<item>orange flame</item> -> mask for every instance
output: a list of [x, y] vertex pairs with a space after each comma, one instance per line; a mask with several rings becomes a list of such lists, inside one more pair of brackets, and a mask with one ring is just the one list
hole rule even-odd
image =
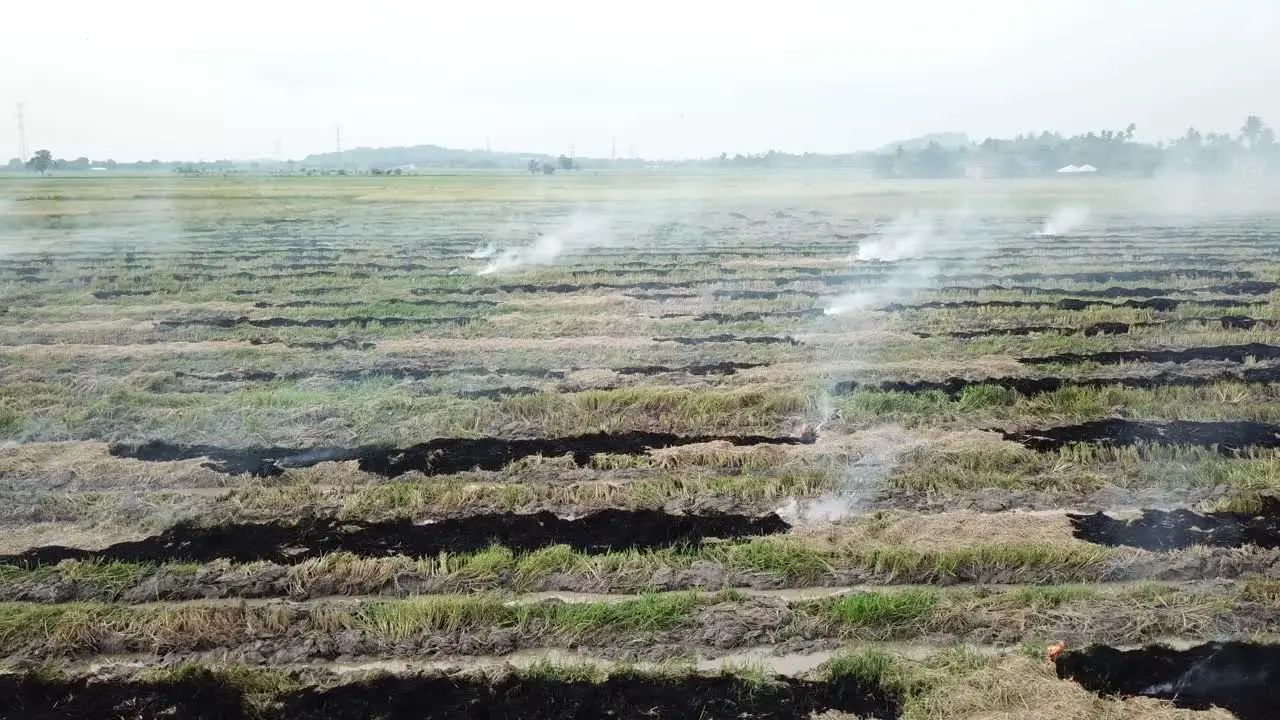
[[1067, 649], [1067, 645], [1065, 641], [1060, 641], [1048, 647], [1046, 653], [1046, 661], [1052, 663]]

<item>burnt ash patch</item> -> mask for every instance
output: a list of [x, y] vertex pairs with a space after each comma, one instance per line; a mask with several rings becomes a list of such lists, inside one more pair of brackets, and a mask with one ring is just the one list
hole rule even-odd
[[1101, 545], [1133, 547], [1160, 552], [1182, 549], [1195, 545], [1236, 548], [1250, 545], [1268, 549], [1280, 547], [1280, 498], [1264, 497], [1262, 510], [1258, 513], [1224, 512], [1197, 513], [1186, 509], [1168, 511], [1149, 509], [1143, 510], [1141, 517], [1128, 520], [1117, 519], [1100, 512], [1089, 514], [1067, 513], [1076, 538]]
[[307, 449], [272, 447], [225, 448], [207, 445], [182, 445], [160, 441], [110, 445], [112, 456], [159, 462], [207, 458], [206, 467], [225, 473], [276, 476], [291, 468], [302, 468], [329, 461], [358, 461], [360, 470], [391, 477], [415, 470], [430, 475], [451, 474], [475, 469], [497, 470], [519, 459], [534, 455], [549, 457], [572, 456], [577, 465], [586, 465], [592, 456], [599, 453], [641, 455], [653, 450], [702, 443], [721, 441], [740, 446], [764, 444], [811, 444], [814, 438], [759, 436], [692, 436], [640, 431], [615, 434], [599, 433], [554, 439], [442, 438], [404, 448], [365, 446], [353, 448], [324, 447]]
[[[502, 368], [492, 369], [481, 366], [378, 366], [378, 367], [341, 370], [328, 370], [281, 372], [261, 370], [237, 370], [218, 373], [195, 373], [179, 371], [174, 374], [178, 377], [187, 377], [198, 380], [220, 382], [259, 382], [281, 380], [291, 381], [314, 377], [323, 377], [346, 381], [359, 381], [378, 378], [390, 378], [398, 380], [421, 380], [438, 377], [468, 375], [482, 376], [497, 375], [532, 377], [544, 379], [563, 379], [569, 370], [534, 368]], [[481, 397], [493, 391], [477, 391]]]
[[0, 716], [41, 720], [94, 720], [111, 717], [148, 719], [174, 717], [195, 720], [365, 720], [374, 716], [385, 720], [455, 720], [459, 718], [525, 718], [536, 720], [607, 717], [616, 720], [647, 720], [658, 717], [674, 720], [786, 720], [831, 711], [891, 720], [900, 716], [900, 697], [884, 688], [849, 677], [822, 682], [782, 678], [763, 684], [721, 675], [668, 676], [616, 673], [599, 682], [508, 675], [491, 681], [472, 675], [381, 675], [325, 687], [308, 687], [279, 694], [268, 708], [253, 707], [244, 690], [203, 667], [160, 683], [135, 679], [101, 679], [90, 676], [58, 680], [35, 673], [0, 675]]
[[1047, 356], [1017, 358], [1020, 363], [1033, 365], [1044, 364], [1080, 364], [1088, 362], [1103, 364], [1115, 364], [1133, 362], [1162, 363], [1186, 363], [1194, 361], [1220, 361], [1242, 363], [1251, 358], [1255, 360], [1269, 360], [1280, 358], [1280, 346], [1257, 343], [1240, 345], [1199, 347], [1177, 350], [1141, 350], [1109, 351], [1079, 354], [1069, 353]]
[[1079, 651], [1068, 651], [1055, 658], [1055, 669], [1059, 678], [1076, 680], [1085, 689], [1103, 696], [1145, 696], [1168, 700], [1178, 707], [1201, 710], [1216, 706], [1228, 710], [1243, 720], [1263, 720], [1275, 717], [1280, 700], [1280, 645], [1234, 642], [1214, 642], [1183, 650], [1160, 646], [1124, 651], [1109, 646], [1095, 645]]
[[42, 546], [16, 555], [0, 556], [0, 564], [26, 568], [53, 565], [64, 560], [147, 563], [188, 562], [208, 563], [223, 558], [239, 563], [265, 561], [281, 564], [295, 564], [337, 552], [347, 552], [364, 557], [404, 556], [417, 557], [476, 552], [497, 544], [520, 553], [565, 544], [580, 552], [596, 554], [633, 549], [651, 549], [697, 545], [710, 538], [724, 540], [783, 533], [791, 527], [775, 514], [759, 517], [727, 514], [675, 515], [655, 510], [606, 510], [568, 521], [546, 511], [533, 514], [498, 513], [448, 519], [417, 525], [406, 519], [372, 522], [309, 517], [294, 524], [228, 524], [202, 528], [184, 522], [157, 535], [136, 541], [117, 543], [99, 551], [59, 546]]
[[112, 290], [110, 291], [95, 291], [90, 294], [95, 298], [101, 300], [135, 296], [152, 296], [157, 291], [151, 290]]
[[392, 326], [415, 325], [467, 325], [480, 319], [472, 316], [442, 317], [382, 317], [355, 316], [340, 318], [316, 318], [302, 319], [278, 317], [253, 319], [248, 317], [220, 318], [207, 318], [184, 320], [162, 320], [155, 323], [159, 327], [165, 329], [195, 326], [203, 326], [221, 328], [232, 328], [242, 325], [260, 328], [331, 328], [347, 326], [366, 327], [373, 325]]
[[1244, 316], [1233, 316], [1224, 316], [1217, 319], [1220, 323], [1223, 329], [1235, 329], [1250, 330], [1256, 327], [1274, 328], [1280, 325], [1280, 321], [1265, 319], [1257, 319]]
[[1021, 443], [1030, 449], [1042, 452], [1052, 452], [1072, 444], [1086, 443], [1117, 447], [1137, 445], [1190, 445], [1217, 448], [1222, 454], [1229, 455], [1250, 448], [1280, 448], [1280, 426], [1251, 421], [1184, 421], [1150, 422], [1112, 418], [1052, 428], [1010, 432], [1001, 431], [1005, 440]]
[[1247, 301], [1224, 299], [1194, 300], [1183, 300], [1168, 298], [1154, 298], [1142, 300], [1129, 300], [1122, 303], [1114, 303], [1103, 300], [1084, 300], [1072, 298], [1067, 298], [1053, 302], [1027, 301], [1005, 301], [1001, 300], [987, 301], [970, 300], [956, 301], [933, 301], [911, 304], [890, 303], [881, 309], [886, 312], [896, 312], [926, 309], [1009, 308], [1053, 308], [1061, 310], [1078, 311], [1093, 307], [1147, 309], [1163, 312], [1170, 312], [1183, 305], [1203, 307], [1228, 308], [1254, 307], [1264, 305], [1266, 301]]
[[1205, 386], [1220, 382], [1231, 381], [1259, 384], [1280, 383], [1280, 367], [1249, 368], [1241, 372], [1222, 371], [1217, 373], [1200, 375], [1182, 375], [1163, 371], [1154, 375], [1087, 378], [1073, 378], [1051, 377], [1034, 378], [1009, 376], [973, 379], [950, 377], [940, 381], [886, 381], [875, 384], [862, 384], [852, 381], [837, 382], [833, 388], [834, 395], [847, 394], [863, 390], [873, 390], [885, 392], [921, 393], [935, 391], [943, 392], [952, 399], [958, 399], [969, 387], [992, 386], [1004, 388], [1024, 396], [1034, 396], [1054, 392], [1067, 387], [1091, 388], [1118, 387], [1149, 389], [1177, 386], [1192, 387]]
[[616, 277], [623, 277], [640, 275], [662, 277], [668, 277], [675, 269], [601, 269], [591, 269], [573, 270], [568, 274], [573, 277], [605, 276]]
[[1164, 324], [1159, 322], [1145, 323], [1099, 322], [1082, 328], [1066, 326], [1026, 326], [963, 331], [954, 331], [942, 333], [912, 332], [915, 336], [923, 338], [938, 337], [949, 337], [966, 339], [991, 336], [1023, 336], [1035, 334], [1058, 333], [1065, 335], [1081, 334], [1088, 336], [1126, 334], [1133, 328]]
[[291, 348], [326, 351], [335, 349], [356, 350], [372, 350], [376, 348], [375, 343], [350, 339], [343, 339], [332, 341], [316, 341], [282, 342], [256, 338], [248, 340], [251, 345], [258, 345], [279, 343]]
[[399, 304], [417, 306], [445, 306], [471, 308], [491, 307], [501, 304], [497, 301], [479, 300], [389, 299], [375, 302], [361, 301], [323, 301], [299, 300], [273, 303], [266, 301], [259, 301], [254, 303], [254, 307], [261, 308], [291, 308], [314, 307], [343, 308], [384, 304]]
[[345, 285], [341, 286], [319, 286], [295, 290], [294, 293], [300, 295], [315, 295], [330, 294], [349, 291], [358, 289], [358, 286]]
[[462, 391], [455, 394], [458, 397], [468, 399], [483, 399], [496, 400], [508, 397], [514, 397], [532, 395], [542, 392], [539, 388], [524, 386], [517, 387], [509, 387]]
[[747, 299], [762, 300], [774, 300], [789, 297], [821, 297], [821, 293], [815, 291], [793, 290], [767, 291], [759, 290], [717, 290], [712, 293], [713, 298], [720, 300], [743, 300]]
[[1195, 268], [1135, 271], [1106, 271], [1063, 273], [1020, 273], [1008, 274], [978, 273], [950, 276], [939, 276], [939, 280], [945, 282], [954, 282], [994, 278], [1019, 283], [1042, 281], [1072, 281], [1085, 283], [1120, 282], [1164, 281], [1180, 278], [1191, 279], [1224, 280], [1251, 279], [1256, 275], [1250, 271], [1226, 271]]
[[652, 293], [625, 293], [626, 296], [633, 299], [651, 301], [664, 302], [670, 300], [675, 300], [692, 299], [700, 296], [696, 293], [664, 292], [654, 292]]
[[1184, 289], [1143, 287], [1122, 287], [1116, 286], [1099, 290], [1090, 290], [1055, 288], [1021, 285], [1006, 286], [997, 284], [991, 284], [979, 287], [963, 286], [946, 286], [939, 289], [944, 292], [978, 294], [982, 292], [1017, 292], [1036, 295], [1064, 295], [1091, 298], [1153, 298], [1173, 294], [1267, 295], [1280, 288], [1280, 283], [1257, 281], [1242, 281], [1226, 284]]
[[[704, 322], [713, 322], [719, 324], [725, 324], [735, 322], [753, 322], [762, 320], [766, 318], [811, 318], [822, 317], [826, 312], [821, 308], [812, 308], [808, 309], [773, 311], [756, 311], [737, 313], [728, 313], [712, 312], [692, 316], [693, 321]], [[669, 313], [660, 315], [660, 319], [670, 319], [690, 317], [690, 314], [678, 313]]]
[[771, 363], [750, 363], [726, 361], [716, 363], [688, 365], [686, 366], [672, 367], [656, 365], [646, 366], [634, 366], [624, 367], [616, 370], [619, 374], [630, 375], [634, 374], [651, 375], [666, 373], [681, 373], [698, 376], [713, 375], [733, 375], [739, 370], [749, 369], [767, 366]]
[[802, 345], [803, 343], [790, 336], [740, 336], [729, 334], [720, 334], [703, 337], [654, 337], [653, 342], [672, 342], [683, 345], [700, 345], [712, 343], [728, 343], [739, 342], [747, 344], [784, 344], [794, 346]]

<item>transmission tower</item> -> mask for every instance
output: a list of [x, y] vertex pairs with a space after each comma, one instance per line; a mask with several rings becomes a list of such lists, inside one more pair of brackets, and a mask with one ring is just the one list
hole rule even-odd
[[339, 165], [339, 172], [345, 173], [345, 158], [343, 154], [342, 137], [342, 127], [339, 123], [334, 125], [335, 133], [335, 147]]
[[17, 102], [16, 108], [18, 135], [18, 144], [19, 158], [24, 164], [27, 160], [27, 147], [25, 133], [24, 106], [24, 102]]

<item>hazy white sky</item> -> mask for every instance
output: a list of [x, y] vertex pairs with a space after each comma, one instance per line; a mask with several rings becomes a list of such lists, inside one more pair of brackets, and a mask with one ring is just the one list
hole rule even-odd
[[515, 0], [318, 2], [314, 0], [222, 0], [210, 3], [139, 0], [8, 0], [0, 54], [0, 157], [18, 154], [14, 102], [26, 101], [28, 150], [47, 147], [58, 157], [194, 159], [272, 157], [278, 144], [285, 158], [334, 149], [334, 124], [342, 124], [344, 146], [428, 143], [519, 151], [564, 152], [572, 141], [579, 156], [608, 156], [613, 137], [619, 152], [660, 158], [768, 150], [832, 152], [865, 149], [925, 132], [959, 130], [979, 138], [1047, 128], [1070, 132], [1137, 123], [1145, 139], [1177, 135], [1188, 126], [1234, 132], [1251, 112], [1280, 125], [1280, 3], [1275, 0], [795, 0], [753, 3], [736, 0]]

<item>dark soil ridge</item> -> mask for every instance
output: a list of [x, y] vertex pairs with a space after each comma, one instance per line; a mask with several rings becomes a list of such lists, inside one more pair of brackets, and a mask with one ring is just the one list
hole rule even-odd
[[1151, 389], [1163, 387], [1196, 387], [1231, 381], [1253, 384], [1267, 384], [1280, 382], [1280, 367], [1248, 368], [1241, 372], [1225, 371], [1204, 375], [1186, 375], [1163, 371], [1153, 375], [1086, 378], [1041, 377], [1037, 378], [1007, 376], [973, 379], [950, 377], [940, 381], [885, 381], [874, 384], [860, 384], [854, 381], [840, 381], [833, 386], [833, 394], [839, 395], [868, 390], [917, 394], [939, 390], [953, 400], [960, 398], [969, 387], [997, 386], [1027, 397], [1054, 392], [1068, 387], [1091, 388], [1116, 387]]
[[819, 297], [823, 294], [815, 291], [795, 290], [765, 291], [760, 290], [717, 290], [712, 293], [713, 298], [720, 300], [742, 300], [746, 299], [765, 300], [774, 300], [787, 297]]
[[696, 376], [717, 375], [735, 375], [737, 371], [761, 367], [768, 367], [772, 363], [759, 363], [723, 361], [717, 363], [701, 364], [673, 367], [656, 365], [644, 366], [630, 366], [617, 369], [617, 373], [625, 375], [639, 374], [648, 375], [655, 375], [665, 373], [682, 373]]
[[[302, 370], [290, 372], [280, 372], [264, 370], [236, 370], [219, 373], [194, 373], [182, 371], [175, 372], [175, 376], [213, 382], [261, 382], [281, 380], [291, 381], [314, 377], [322, 377], [345, 381], [358, 381], [384, 377], [400, 380], [421, 380], [438, 377], [461, 376], [511, 376], [544, 379], [562, 379], [575, 368], [558, 369], [542, 368], [489, 368], [482, 366], [386, 366], [343, 370]], [[327, 349], [338, 343], [315, 343], [308, 345], [325, 346], [311, 349]], [[373, 346], [367, 343], [355, 348], [345, 345], [349, 349], [369, 349]]]
[[1056, 355], [1018, 358], [1019, 363], [1035, 365], [1046, 364], [1070, 365], [1087, 363], [1114, 364], [1135, 362], [1150, 363], [1188, 363], [1194, 361], [1212, 361], [1242, 363], [1248, 360], [1271, 360], [1280, 358], [1280, 346], [1257, 343], [1239, 345], [1207, 346], [1174, 350], [1130, 350], [1089, 353], [1065, 353]]
[[109, 451], [113, 456], [158, 462], [207, 458], [206, 467], [228, 474], [251, 474], [259, 476], [277, 476], [289, 468], [309, 467], [322, 462], [358, 461], [361, 471], [394, 477], [413, 470], [429, 475], [452, 474], [476, 469], [497, 470], [517, 460], [534, 455], [554, 458], [570, 454], [578, 465], [586, 465], [594, 454], [643, 455], [651, 450], [712, 442], [726, 442], [739, 446], [766, 444], [811, 444], [815, 438], [720, 435], [693, 436], [641, 431], [621, 433], [598, 433], [553, 439], [442, 438], [404, 448], [382, 446], [301, 448], [263, 447], [228, 448], [206, 445], [181, 445], [158, 440], [141, 443], [112, 444]]
[[1129, 520], [1116, 519], [1101, 512], [1090, 514], [1067, 514], [1075, 537], [1101, 545], [1134, 547], [1159, 552], [1181, 549], [1195, 545], [1235, 548], [1250, 545], [1269, 549], [1280, 548], [1280, 499], [1265, 496], [1259, 513], [1225, 512], [1198, 513], [1185, 509], [1168, 511], [1151, 509], [1143, 510], [1141, 517]]
[[[624, 277], [642, 275], [646, 276], [667, 277], [674, 271], [681, 268], [654, 269], [588, 269], [572, 270], [568, 273], [572, 277], [606, 276], [615, 277]], [[721, 268], [720, 272], [736, 273], [738, 270]]]
[[355, 350], [372, 350], [376, 348], [376, 343], [349, 339], [342, 339], [331, 341], [300, 341], [294, 342], [253, 338], [247, 341], [252, 345], [275, 344], [282, 344], [286, 347], [292, 348], [324, 351], [336, 349]]
[[719, 324], [725, 324], [735, 322], [751, 322], [758, 321], [768, 318], [814, 318], [824, 316], [825, 312], [822, 308], [812, 308], [808, 309], [771, 311], [754, 311], [738, 313], [726, 313], [714, 312], [695, 315], [684, 313], [667, 313], [658, 317], [662, 319], [671, 319], [692, 317], [692, 321], [703, 322], [713, 322]]
[[1103, 322], [1083, 327], [1039, 325], [986, 329], [967, 331], [955, 331], [939, 333], [913, 332], [915, 336], [923, 338], [938, 337], [948, 337], [964, 339], [991, 336], [1021, 336], [1044, 333], [1056, 332], [1066, 335], [1082, 334], [1086, 336], [1126, 334], [1135, 328], [1159, 326], [1179, 322], [1219, 323], [1223, 329], [1251, 330], [1256, 327], [1276, 327], [1280, 321], [1231, 315], [1214, 318], [1189, 318], [1178, 320], [1127, 323], [1121, 322]]
[[978, 273], [949, 276], [940, 276], [936, 279], [942, 282], [981, 280], [991, 278], [1021, 283], [1051, 280], [1064, 280], [1097, 283], [1112, 281], [1118, 282], [1163, 281], [1177, 278], [1219, 280], [1253, 279], [1256, 275], [1250, 271], [1228, 271], [1192, 268], [1176, 269], [1147, 270], [1139, 271], [1104, 271], [1061, 273], [1020, 273], [1006, 274]]
[[633, 299], [650, 301], [665, 302], [669, 300], [676, 300], [691, 299], [700, 297], [699, 293], [659, 292], [651, 293], [624, 293], [625, 296]]
[[1280, 447], [1280, 426], [1252, 421], [1181, 421], [1153, 422], [1112, 418], [1051, 428], [1009, 432], [1000, 431], [1005, 440], [1014, 441], [1038, 452], [1054, 452], [1068, 445], [1086, 443], [1117, 447], [1137, 445], [1190, 445], [1216, 448], [1225, 456], [1252, 448], [1270, 449]]
[[414, 288], [409, 291], [415, 295], [456, 294], [469, 295], [500, 293], [570, 293], [594, 290], [616, 290], [620, 291], [643, 290], [647, 291], [681, 289], [715, 286], [726, 283], [771, 282], [779, 285], [797, 282], [820, 280], [825, 276], [800, 275], [795, 277], [760, 276], [756, 277], [728, 277], [680, 281], [665, 281], [622, 283], [595, 282], [586, 283], [533, 284], [529, 283], [456, 288], [434, 287]]
[[1054, 302], [1028, 301], [1005, 301], [1001, 300], [985, 301], [970, 300], [958, 301], [933, 301], [910, 304], [890, 303], [880, 309], [885, 312], [896, 312], [925, 309], [955, 309], [996, 307], [1009, 308], [1054, 308], [1062, 310], [1077, 311], [1093, 307], [1125, 308], [1132, 309], [1147, 309], [1163, 312], [1172, 311], [1183, 305], [1200, 307], [1233, 308], [1255, 307], [1265, 305], [1267, 301], [1248, 301], [1224, 299], [1192, 300], [1165, 298], [1154, 298], [1143, 300], [1130, 300], [1120, 303], [1114, 303], [1103, 300], [1084, 300], [1067, 298]]
[[161, 320], [156, 323], [157, 327], [168, 329], [193, 326], [228, 328], [244, 325], [261, 328], [301, 327], [310, 328], [330, 328], [346, 326], [366, 327], [375, 324], [387, 326], [418, 325], [467, 325], [480, 319], [473, 316], [441, 317], [379, 317], [357, 316], [341, 318], [317, 318], [301, 319], [278, 317], [254, 319], [245, 316], [232, 318], [209, 318], [182, 320]]
[[900, 698], [889, 690], [844, 676], [825, 682], [780, 677], [763, 684], [724, 675], [649, 676], [637, 674], [614, 674], [601, 681], [559, 679], [510, 675], [492, 681], [473, 675], [383, 675], [327, 686], [313, 686], [279, 693], [267, 709], [254, 705], [244, 689], [203, 668], [166, 681], [93, 677], [53, 678], [40, 674], [0, 675], [0, 717], [33, 720], [97, 720], [108, 718], [219, 720], [362, 720], [412, 720], [476, 718], [578, 719], [647, 720], [658, 718], [677, 720], [788, 720], [830, 711], [891, 720], [900, 715]]
[[1144, 696], [1168, 700], [1178, 707], [1201, 710], [1217, 707], [1224, 708], [1243, 720], [1267, 720], [1276, 717], [1280, 699], [1280, 645], [1239, 642], [1212, 642], [1182, 651], [1160, 645], [1125, 651], [1102, 645], [1094, 645], [1082, 650], [1064, 652], [1055, 659], [1055, 668], [1059, 678], [1076, 680], [1084, 688], [1103, 696]]
[[265, 561], [280, 564], [295, 564], [341, 551], [364, 557], [404, 556], [418, 557], [477, 552], [496, 544], [522, 553], [562, 544], [589, 554], [698, 545], [708, 538], [724, 540], [783, 533], [791, 527], [775, 514], [759, 517], [731, 514], [675, 515], [655, 510], [608, 509], [574, 519], [563, 519], [548, 511], [531, 514], [498, 513], [446, 519], [419, 525], [407, 519], [369, 522], [331, 518], [307, 518], [295, 523], [235, 523], [203, 528], [184, 522], [143, 540], [118, 543], [97, 551], [51, 545], [33, 548], [19, 554], [0, 556], [0, 564], [28, 569], [56, 564], [64, 560], [145, 563], [186, 562], [208, 563], [221, 559], [242, 563]]
[[804, 343], [790, 336], [740, 336], [729, 334], [718, 334], [704, 337], [656, 337], [651, 339], [655, 342], [672, 342], [683, 345], [700, 345], [712, 343], [730, 343], [739, 342], [747, 344], [785, 344], [793, 346], [798, 346]]
[[262, 308], [276, 307], [281, 308], [321, 307], [339, 308], [365, 306], [394, 303], [417, 306], [451, 306], [471, 308], [490, 307], [500, 305], [498, 301], [480, 300], [442, 300], [424, 299], [414, 300], [397, 298], [377, 301], [318, 301], [302, 300], [272, 303], [267, 301], [256, 301], [253, 307]]
[[1141, 287], [1132, 288], [1115, 286], [1099, 290], [1066, 289], [1019, 285], [1007, 286], [992, 284], [979, 287], [965, 286], [947, 286], [940, 288], [941, 292], [967, 293], [976, 295], [982, 292], [1018, 292], [1037, 295], [1063, 295], [1093, 298], [1120, 298], [1124, 297], [1151, 298], [1172, 294], [1268, 295], [1280, 288], [1280, 283], [1257, 281], [1243, 281], [1234, 283], [1185, 289]]
[[919, 338], [944, 337], [967, 339], [991, 336], [1020, 336], [1056, 332], [1065, 335], [1081, 334], [1088, 336], [1126, 334], [1136, 327], [1143, 327], [1167, 324], [1163, 322], [1135, 323], [1111, 322], [1102, 322], [1082, 327], [1037, 325], [964, 331], [955, 331], [938, 333], [916, 332], [911, 333]]
[[123, 297], [140, 296], [150, 296], [156, 293], [157, 290], [123, 290], [95, 291], [90, 294], [95, 298], [101, 300]]

